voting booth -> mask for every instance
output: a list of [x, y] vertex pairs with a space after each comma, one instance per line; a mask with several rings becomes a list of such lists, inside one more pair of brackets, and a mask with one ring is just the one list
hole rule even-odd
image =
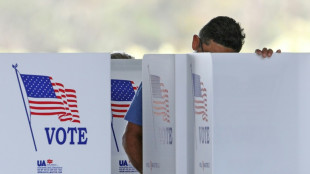
[[295, 173], [306, 174], [310, 172], [308, 165], [310, 160], [310, 124], [309, 94], [310, 85], [309, 76], [310, 54], [275, 54], [271, 59], [263, 59], [255, 54], [245, 54], [221, 53], [214, 54], [202, 53], [200, 54], [174, 55], [148, 55], [144, 57], [142, 70], [143, 76], [143, 160], [144, 173], [190, 173], [223, 174], [229, 173], [236, 174], [244, 173], [259, 174], [272, 174], [276, 173], [287, 174]]
[[194, 117], [190, 116], [192, 114], [192, 107], [191, 97], [192, 93], [190, 79], [191, 79], [189, 59], [187, 59], [186, 55], [145, 55], [143, 61], [142, 67], [143, 81], [143, 173], [186, 173], [192, 170], [193, 166], [187, 163], [193, 161], [193, 140], [191, 134], [193, 133]]
[[141, 82], [142, 76], [141, 72], [142, 70], [142, 60], [118, 59], [112, 59], [111, 62], [111, 107], [112, 121], [111, 126], [112, 130], [111, 139], [111, 152], [112, 156], [111, 161], [113, 174], [125, 174], [134, 173], [138, 174], [138, 172], [132, 165], [128, 158], [126, 153], [123, 148], [122, 143], [122, 137], [126, 127], [127, 122], [124, 118], [139, 86]]
[[1, 119], [0, 134], [1, 138], [0, 149], [0, 164], [2, 173], [18, 174], [21, 173], [62, 173], [66, 174], [105, 173], [111, 173], [111, 115], [110, 92], [111, 87], [110, 80], [110, 54], [0, 54], [0, 78], [1, 84], [0, 97]]

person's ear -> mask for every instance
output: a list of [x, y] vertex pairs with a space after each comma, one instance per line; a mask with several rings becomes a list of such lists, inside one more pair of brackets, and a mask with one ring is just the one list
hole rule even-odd
[[193, 37], [192, 44], [192, 48], [194, 51], [198, 51], [199, 49], [199, 43], [200, 41], [198, 35], [195, 34]]

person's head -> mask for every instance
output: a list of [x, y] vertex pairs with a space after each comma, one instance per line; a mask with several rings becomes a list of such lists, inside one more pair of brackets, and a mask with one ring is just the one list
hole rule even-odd
[[124, 52], [115, 52], [111, 53], [111, 59], [134, 59], [134, 57]]
[[208, 23], [200, 30], [199, 35], [193, 35], [192, 49], [198, 52], [240, 52], [241, 49], [244, 42], [245, 34], [244, 35], [243, 30], [240, 26], [234, 19], [224, 16], [221, 16], [214, 18]]

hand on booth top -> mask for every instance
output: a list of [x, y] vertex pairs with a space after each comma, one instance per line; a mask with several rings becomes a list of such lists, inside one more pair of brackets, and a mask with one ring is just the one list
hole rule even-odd
[[[262, 50], [258, 49], [255, 50], [255, 53], [258, 55], [262, 56], [263, 58], [270, 57], [272, 56], [273, 52], [273, 50], [271, 49], [263, 48]], [[277, 53], [281, 53], [281, 50], [279, 49], [275, 52]]]

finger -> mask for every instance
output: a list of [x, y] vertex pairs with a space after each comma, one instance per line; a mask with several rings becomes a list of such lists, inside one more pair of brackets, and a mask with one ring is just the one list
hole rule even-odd
[[255, 52], [257, 55], [261, 55], [262, 53], [262, 51], [258, 49], [256, 49]]
[[262, 53], [263, 58], [266, 58], [267, 56], [267, 48], [263, 48]]
[[273, 53], [273, 50], [272, 49], [268, 49], [267, 54], [268, 57], [271, 57]]
[[281, 50], [279, 49], [275, 52], [277, 53], [281, 53]]

